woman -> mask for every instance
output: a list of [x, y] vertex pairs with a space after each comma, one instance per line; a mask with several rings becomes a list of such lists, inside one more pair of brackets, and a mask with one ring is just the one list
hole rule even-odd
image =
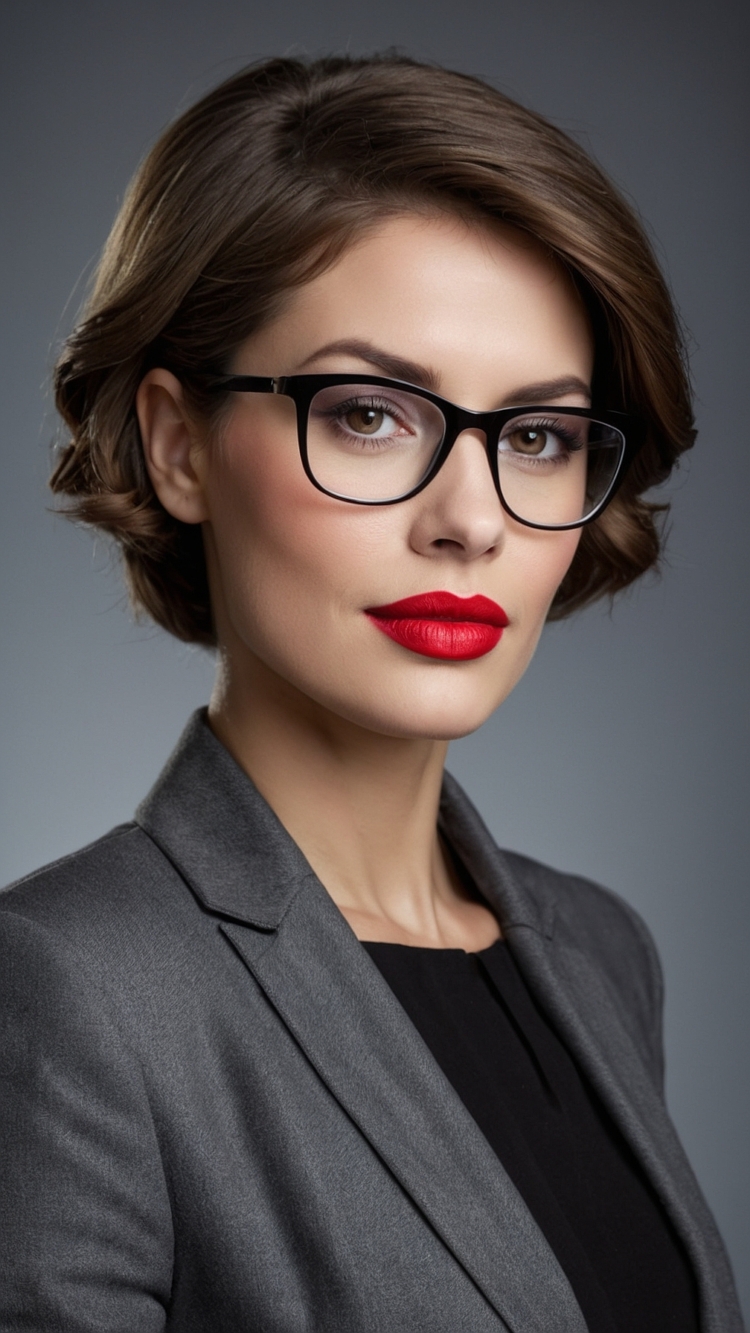
[[606, 890], [497, 849], [443, 764], [448, 740], [476, 729], [505, 698], [528, 664], [545, 620], [626, 586], [657, 560], [655, 508], [642, 498], [693, 440], [689, 398], [674, 311], [635, 217], [584, 153], [545, 122], [474, 79], [389, 57], [375, 60], [271, 61], [232, 78], [180, 119], [156, 145], [134, 183], [104, 255], [89, 307], [57, 366], [58, 404], [72, 434], [52, 480], [75, 514], [120, 541], [134, 604], [180, 638], [218, 648], [217, 687], [131, 824], [10, 889], [3, 898], [5, 1268], [2, 1328], [86, 1330], [556, 1330], [733, 1330], [742, 1327], [726, 1256], [663, 1107], [659, 966], [643, 923]]

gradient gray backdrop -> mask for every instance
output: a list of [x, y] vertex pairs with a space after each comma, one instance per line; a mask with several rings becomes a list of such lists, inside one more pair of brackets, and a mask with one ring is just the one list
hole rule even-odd
[[750, 494], [746, 154], [749, 8], [731, 0], [442, 0], [353, 1], [161, 0], [5, 0], [2, 11], [3, 159], [2, 479], [0, 488], [2, 682], [0, 883], [75, 848], [128, 816], [157, 773], [191, 709], [206, 700], [211, 681], [211, 658], [130, 621], [107, 547], [46, 512], [45, 480], [54, 425], [46, 384], [55, 346], [70, 324], [128, 178], [161, 126], [210, 86], [254, 58], [278, 53], [365, 52], [391, 45], [486, 78], [554, 120], [588, 147], [642, 211], [690, 332], [701, 435], [698, 448], [667, 491], [673, 503], [668, 559], [661, 581], [648, 580], [613, 610], [596, 609], [546, 633], [526, 680], [480, 733], [452, 747], [450, 763], [502, 843], [613, 886], [644, 914], [656, 937], [667, 972], [668, 1094], [673, 1116], [728, 1243], [745, 1301], [750, 1310], [750, 1163], [748, 826], [748, 510]]

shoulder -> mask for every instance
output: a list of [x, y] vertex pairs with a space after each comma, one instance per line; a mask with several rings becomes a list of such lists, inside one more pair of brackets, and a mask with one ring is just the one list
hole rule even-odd
[[496, 912], [504, 929], [528, 929], [550, 942], [553, 956], [585, 958], [623, 998], [646, 1004], [650, 1010], [660, 1014], [662, 981], [658, 957], [650, 933], [637, 912], [616, 894], [584, 877], [559, 871], [525, 855], [500, 848], [471, 801], [453, 777], [445, 773], [441, 805], [441, 829], [467, 869], [478, 888]]
[[560, 871], [518, 853], [503, 850], [502, 855], [511, 873], [536, 904], [541, 918], [547, 923], [551, 951], [560, 968], [581, 975], [595, 973], [603, 991], [613, 1002], [621, 1019], [648, 1058], [658, 1082], [663, 1080], [662, 1018], [664, 990], [662, 968], [652, 935], [639, 913], [618, 894], [585, 877]]
[[622, 970], [626, 974], [632, 966], [642, 967], [661, 982], [661, 968], [651, 933], [639, 913], [617, 893], [585, 877], [561, 871], [519, 853], [504, 850], [502, 854], [517, 879], [536, 901], [544, 919], [554, 919], [554, 930], [568, 940], [575, 940], [579, 947], [603, 957], [616, 971]]
[[174, 954], [176, 938], [194, 935], [197, 921], [203, 914], [182, 878], [166, 856], [137, 824], [121, 825], [92, 844], [21, 879], [0, 892], [0, 948], [6, 973], [13, 971], [20, 986], [49, 985], [51, 976], [66, 974], [76, 988], [91, 987], [111, 996], [120, 995], [167, 968]]
[[7, 886], [0, 894], [0, 918], [15, 914], [62, 931], [85, 924], [88, 929], [117, 929], [126, 918], [132, 919], [134, 907], [158, 913], [162, 900], [179, 884], [184, 889], [184, 882], [152, 839], [135, 822], [118, 826], [97, 841], [42, 868]]

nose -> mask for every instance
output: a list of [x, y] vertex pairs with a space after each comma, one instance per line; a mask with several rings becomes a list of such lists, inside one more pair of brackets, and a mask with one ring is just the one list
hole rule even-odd
[[413, 500], [414, 512], [411, 540], [414, 549], [425, 555], [450, 554], [464, 560], [472, 560], [494, 552], [502, 546], [508, 520], [496, 490], [487, 455], [486, 437], [482, 431], [472, 427], [458, 436], [446, 461], [437, 475]]

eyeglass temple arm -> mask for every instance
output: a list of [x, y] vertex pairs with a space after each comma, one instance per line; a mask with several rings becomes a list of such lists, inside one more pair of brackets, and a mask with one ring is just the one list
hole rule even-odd
[[210, 392], [250, 392], [279, 394], [284, 392], [285, 379], [281, 378], [262, 377], [241, 375], [230, 375], [226, 376], [219, 376], [206, 383], [206, 389]]

